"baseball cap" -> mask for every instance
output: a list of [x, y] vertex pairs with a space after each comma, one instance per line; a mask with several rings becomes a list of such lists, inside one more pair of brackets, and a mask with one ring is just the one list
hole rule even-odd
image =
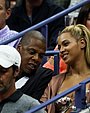
[[21, 62], [21, 58], [20, 54], [14, 47], [7, 45], [0, 45], [0, 65], [5, 68], [9, 68], [10, 66], [14, 65], [18, 67], [20, 67]]

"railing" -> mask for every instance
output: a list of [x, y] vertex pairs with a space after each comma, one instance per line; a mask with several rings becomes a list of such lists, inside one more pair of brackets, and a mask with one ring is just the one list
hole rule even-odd
[[86, 96], [86, 84], [90, 82], [90, 78], [89, 78], [85, 80], [76, 85], [69, 89], [65, 91], [50, 99], [40, 105], [36, 106], [35, 108], [28, 111], [25, 113], [34, 113], [39, 110], [52, 103], [63, 97], [72, 92], [75, 91], [75, 104], [76, 108], [75, 111], [70, 112], [73, 113], [78, 113], [83, 109], [87, 108], [85, 96]]
[[[42, 103], [42, 104], [27, 112], [25, 113], [35, 113], [33, 112], [37, 111], [46, 106], [59, 99], [72, 92], [75, 91], [75, 103], [77, 110], [72, 113], [77, 113], [82, 109], [86, 108], [85, 99], [84, 101], [85, 95], [86, 87], [85, 89], [86, 83], [89, 83], [90, 82], [90, 78], [88, 79], [73, 87], [60, 94], [56, 96], [51, 99], [50, 99], [44, 103]], [[2, 42], [0, 42], [0, 45], [5, 44], [7, 44], [15, 40], [20, 38], [21, 37], [27, 32], [31, 30], [39, 28], [59, 18], [66, 15], [71, 12], [79, 8], [88, 3], [90, 3], [90, 0], [85, 0], [81, 2], [76, 5], [69, 8], [49, 18], [29, 28], [21, 32], [15, 36], [10, 39], [8, 39]], [[78, 97], [79, 95], [79, 99]]]
[[[53, 21], [54, 21], [54, 20], [66, 15], [71, 12], [79, 8], [88, 3], [90, 3], [90, 0], [83, 0], [85, 1], [81, 2], [80, 3], [65, 10], [53, 16], [52, 16], [49, 18], [31, 27], [21, 32], [15, 36], [14, 36], [11, 38], [1, 42], [0, 41], [0, 45], [7, 44], [15, 40], [20, 38], [21, 37], [27, 32], [31, 30], [39, 28]], [[59, 72], [59, 67], [58, 66], [60, 65], [56, 65], [56, 61], [54, 64], [54, 67], [57, 67], [55, 69], [55, 73], [58, 74]], [[47, 44], [46, 47], [48, 46], [48, 42], [47, 39], [48, 41], [47, 36], [48, 38], [47, 33], [47, 29], [48, 29], [46, 26], [46, 40]], [[54, 57], [56, 60], [57, 62], [57, 58], [59, 57]], [[55, 53], [55, 55], [56, 55], [56, 54]], [[57, 56], [58, 56], [58, 55], [57, 54]], [[58, 58], [58, 60], [59, 60], [59, 59]]]
[[34, 29], [37, 29], [55, 20], [61, 17], [66, 15], [71, 12], [79, 8], [88, 3], [90, 3], [90, 0], [84, 0], [84, 1], [79, 3], [76, 5], [64, 10], [64, 11], [61, 12], [53, 16], [52, 16], [49, 18], [31, 27], [23, 31], [22, 31], [18, 34], [10, 39], [8, 39], [2, 42], [0, 42], [0, 45], [5, 44], [7, 44], [15, 40], [20, 38], [21, 37], [27, 32]]
[[54, 73], [55, 75], [59, 74], [59, 55], [60, 57], [59, 53], [61, 52], [57, 51], [46, 51], [45, 55], [48, 56], [52, 56], [53, 54], [54, 58]]

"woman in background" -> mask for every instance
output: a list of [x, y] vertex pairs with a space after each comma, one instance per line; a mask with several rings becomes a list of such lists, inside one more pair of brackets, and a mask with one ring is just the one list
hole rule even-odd
[[81, 24], [85, 25], [90, 31], [90, 3], [86, 5], [81, 8], [79, 14], [77, 18], [76, 24]]

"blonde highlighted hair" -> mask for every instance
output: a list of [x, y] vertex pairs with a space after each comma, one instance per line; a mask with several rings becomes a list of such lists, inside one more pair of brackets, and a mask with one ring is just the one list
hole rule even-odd
[[72, 25], [67, 27], [59, 34], [58, 38], [60, 38], [60, 35], [64, 33], [69, 32], [71, 35], [73, 37], [77, 40], [81, 38], [83, 38], [84, 39], [86, 43], [85, 54], [86, 61], [89, 66], [90, 66], [90, 32], [86, 26], [81, 24], [76, 24], [78, 25]]

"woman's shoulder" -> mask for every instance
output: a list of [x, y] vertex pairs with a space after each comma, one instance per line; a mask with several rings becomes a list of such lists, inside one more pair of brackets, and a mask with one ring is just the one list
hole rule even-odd
[[52, 80], [56, 79], [54, 80], [59, 79], [59, 80], [65, 77], [66, 73], [64, 72], [65, 73], [61, 73], [53, 77], [52, 76]]
[[53, 76], [49, 84], [51, 86], [54, 84], [58, 84], [58, 85], [62, 83], [62, 82], [65, 78], [66, 73], [62, 73], [60, 74], [59, 74], [55, 76]]

